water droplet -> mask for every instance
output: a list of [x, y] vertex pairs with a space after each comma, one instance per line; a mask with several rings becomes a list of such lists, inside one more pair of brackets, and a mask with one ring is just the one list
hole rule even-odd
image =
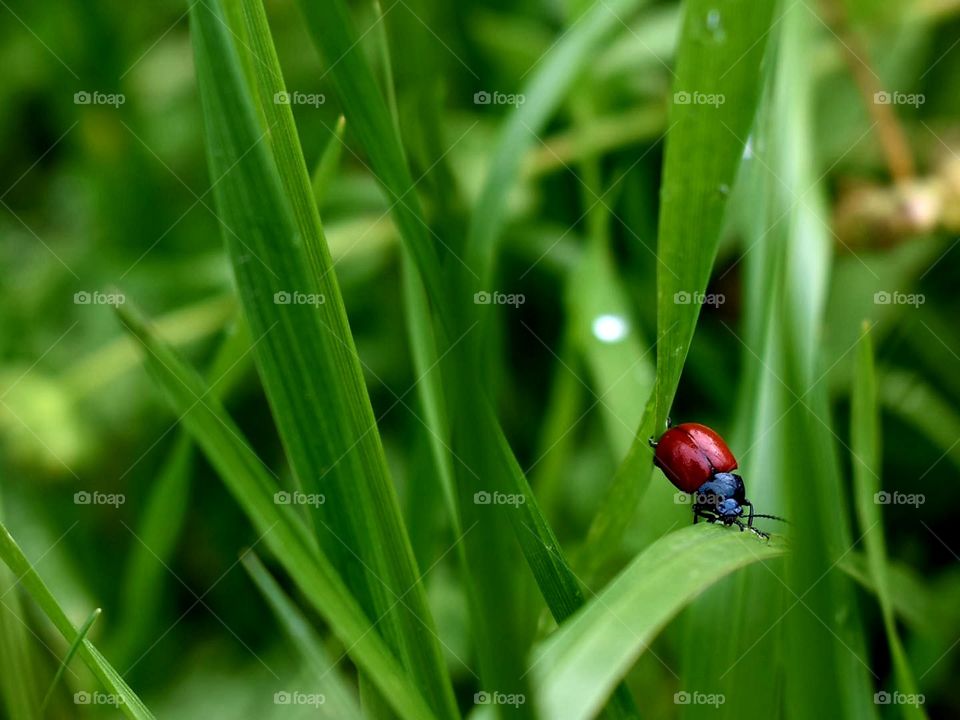
[[730, 186], [724, 183], [719, 185], [717, 189], [719, 194], [723, 197], [729, 196], [730, 190]]
[[595, 318], [592, 324], [592, 331], [595, 337], [601, 341], [607, 343], [614, 343], [623, 340], [627, 335], [629, 331], [629, 326], [626, 320], [620, 315], [604, 314]]
[[742, 156], [744, 160], [748, 160], [754, 157], [753, 137], [751, 134], [748, 138], [744, 148]]
[[721, 15], [719, 9], [713, 9], [708, 12], [706, 19], [706, 26], [711, 35], [713, 40], [717, 42], [723, 42], [726, 37], [725, 30], [723, 29]]

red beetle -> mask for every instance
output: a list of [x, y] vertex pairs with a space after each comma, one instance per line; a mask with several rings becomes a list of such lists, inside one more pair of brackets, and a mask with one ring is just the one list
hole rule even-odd
[[[693, 511], [695, 524], [700, 518], [727, 525], [736, 524], [741, 530], [750, 529], [763, 537], [770, 537], [753, 526], [754, 519], [760, 517], [783, 521], [780, 517], [755, 513], [753, 505], [745, 496], [745, 488], [742, 478], [733, 472], [738, 466], [737, 460], [721, 436], [709, 427], [696, 423], [685, 423], [668, 429], [656, 443], [651, 437], [650, 444], [655, 448], [654, 462], [664, 473], [673, 485], [683, 492], [694, 494]], [[741, 521], [745, 508], [748, 512], [746, 525]]]
[[654, 462], [678, 489], [687, 493], [694, 493], [717, 472], [731, 472], [739, 466], [736, 459], [720, 435], [707, 426], [697, 423], [684, 423], [668, 429], [656, 444]]

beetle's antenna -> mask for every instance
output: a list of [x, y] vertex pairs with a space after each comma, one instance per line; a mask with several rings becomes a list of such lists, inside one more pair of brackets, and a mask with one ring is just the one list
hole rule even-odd
[[771, 519], [783, 522], [790, 525], [790, 522], [784, 518], [778, 516], [766, 514], [759, 514], [756, 513], [752, 515], [755, 518], [762, 518]]
[[[765, 539], [769, 540], [770, 536], [769, 534], [751, 525], [744, 525], [740, 520], [735, 520], [736, 525], [740, 527], [741, 531], [749, 530], [750, 531]], [[755, 514], [754, 517], [758, 517]]]

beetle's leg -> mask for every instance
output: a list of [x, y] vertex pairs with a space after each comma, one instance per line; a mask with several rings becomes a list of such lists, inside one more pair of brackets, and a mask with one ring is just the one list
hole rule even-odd
[[749, 508], [749, 512], [747, 522], [747, 527], [753, 528], [754, 518], [754, 507], [752, 503], [748, 501], [743, 501], [741, 505]]
[[648, 443], [650, 447], [655, 449], [657, 446], [657, 442], [652, 436], [648, 438]]

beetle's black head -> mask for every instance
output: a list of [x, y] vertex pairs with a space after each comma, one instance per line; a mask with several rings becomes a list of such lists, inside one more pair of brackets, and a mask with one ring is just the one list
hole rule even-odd
[[716, 509], [717, 514], [725, 524], [731, 524], [740, 518], [743, 512], [742, 506], [733, 498], [727, 498], [717, 504]]

